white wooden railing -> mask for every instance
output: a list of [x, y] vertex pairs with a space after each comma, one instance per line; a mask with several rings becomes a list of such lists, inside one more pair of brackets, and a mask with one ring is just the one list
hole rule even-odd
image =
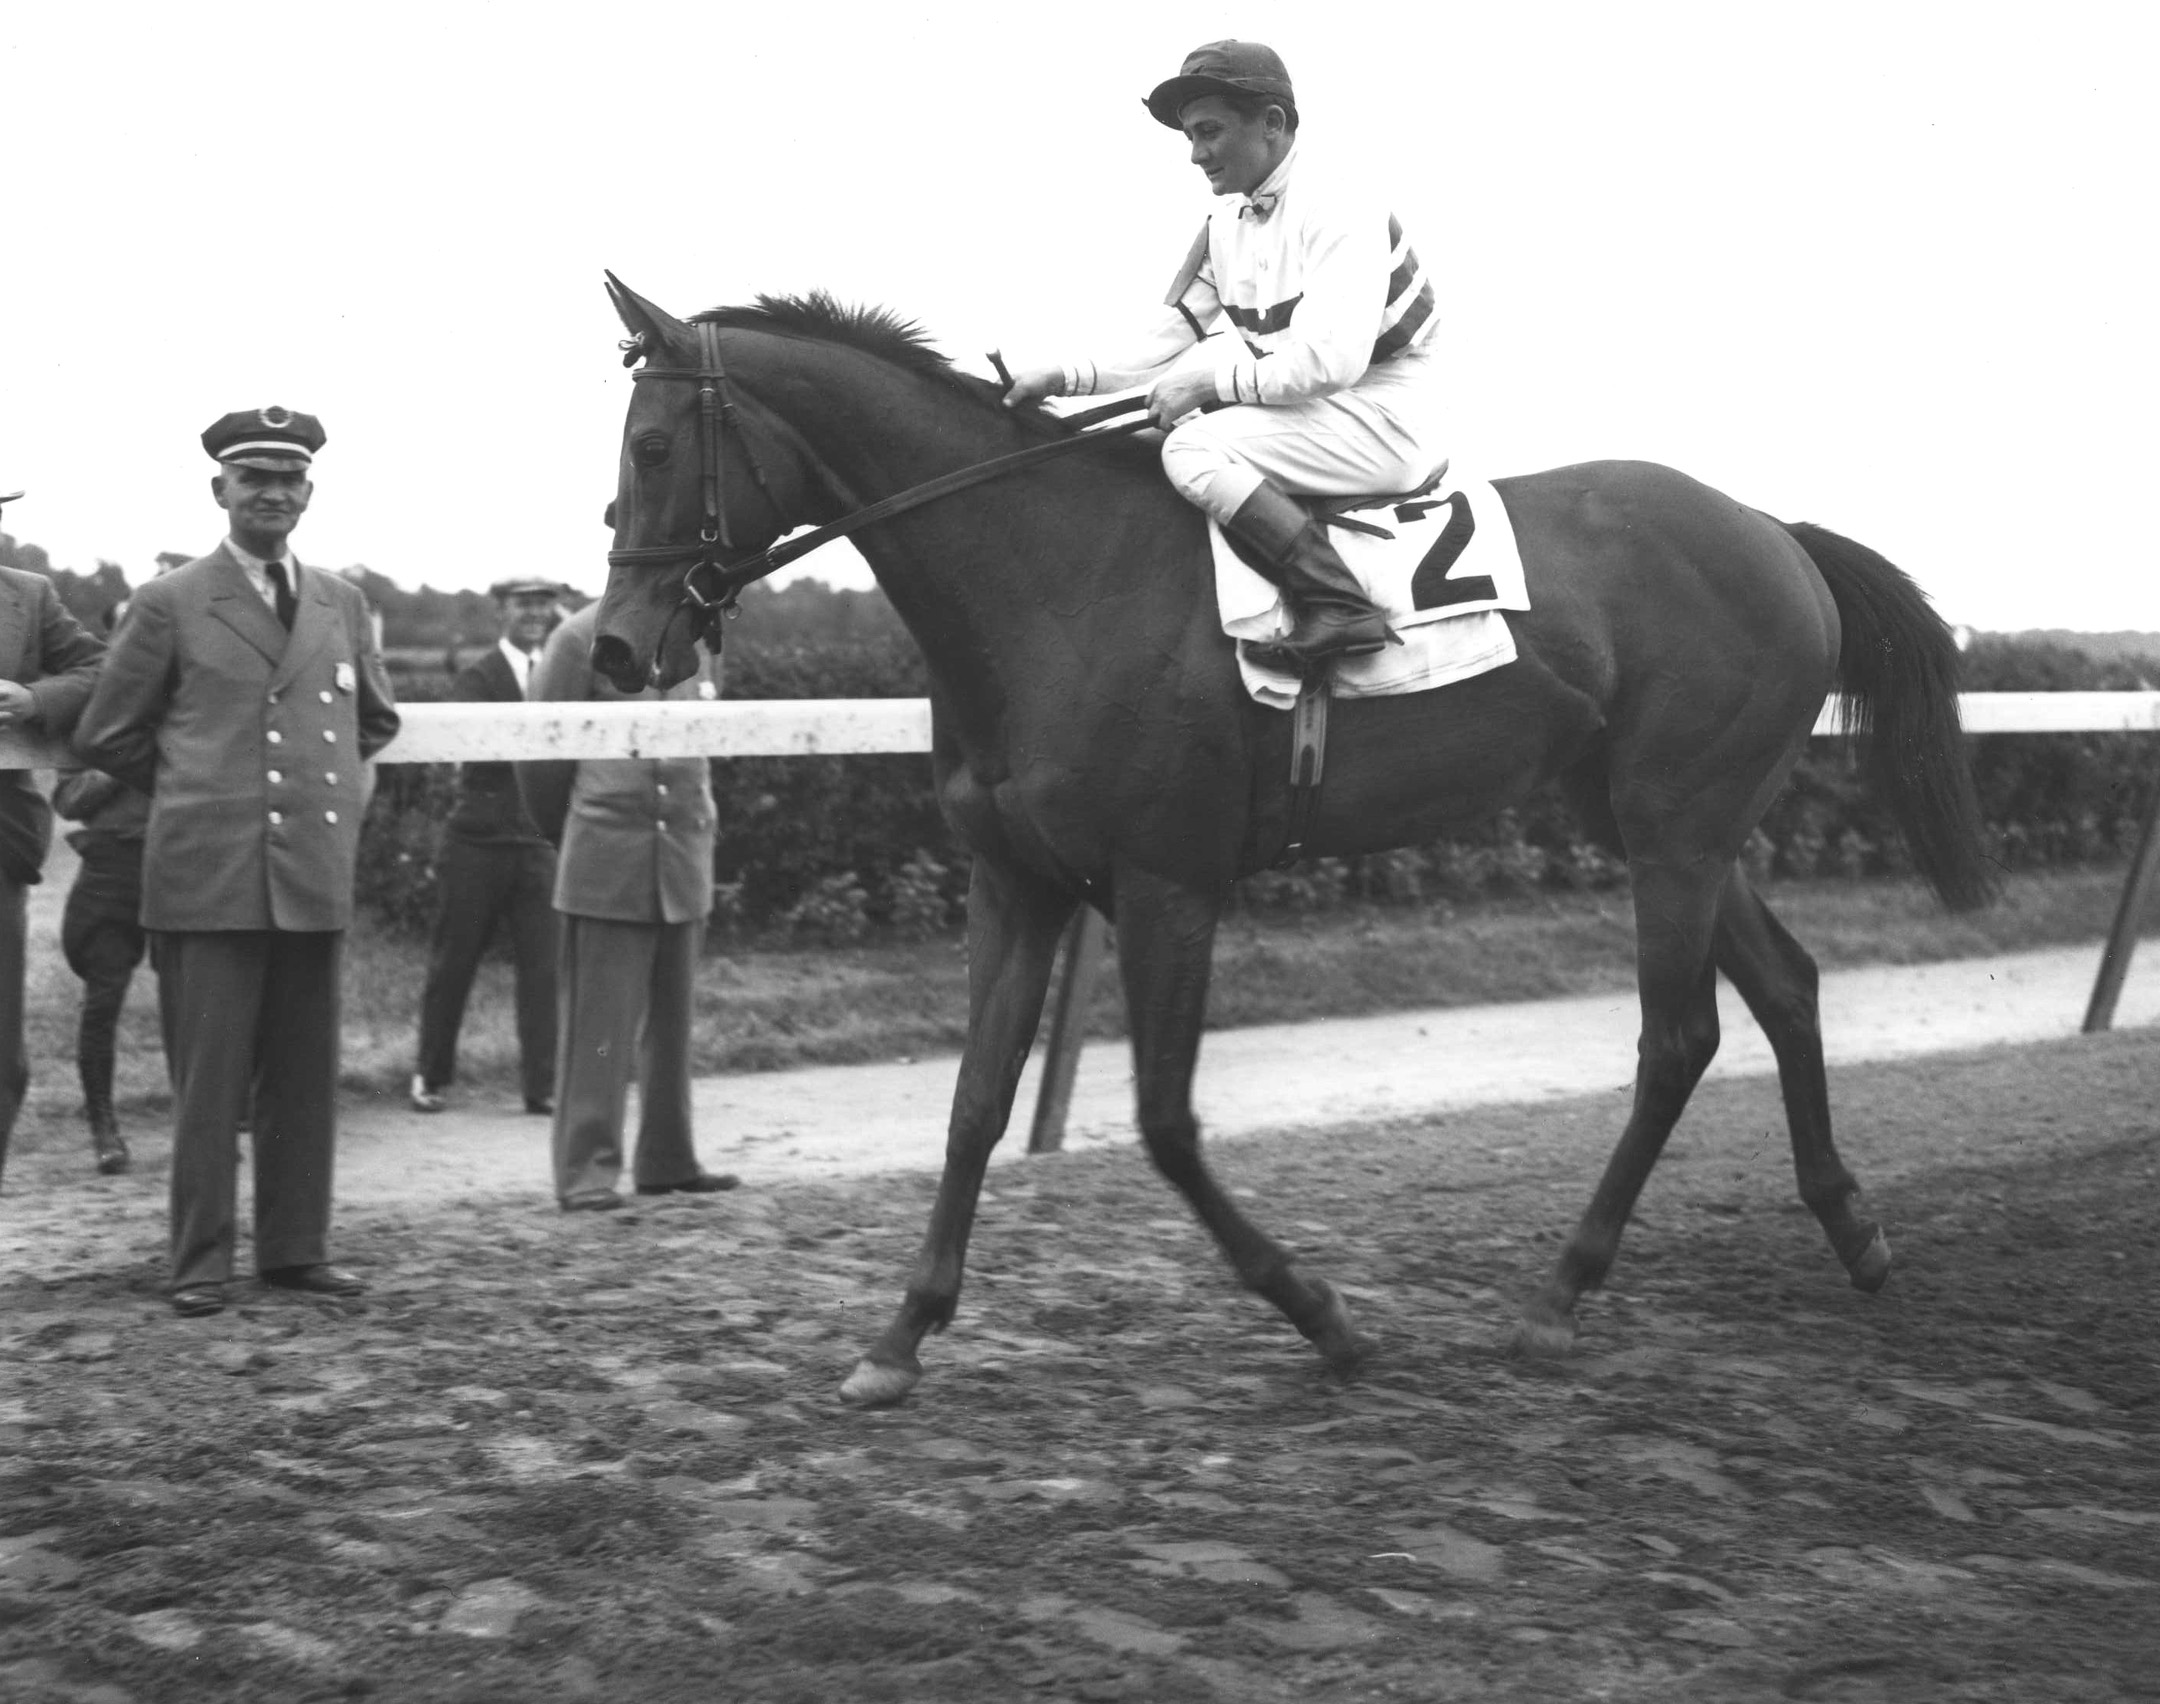
[[[377, 760], [386, 763], [697, 756], [720, 758], [921, 753], [931, 749], [930, 712], [926, 699], [499, 704], [417, 703], [402, 707], [403, 728]], [[1960, 698], [1965, 730], [1974, 735], [2160, 731], [2160, 691], [1969, 693]], [[1051, 1018], [1044, 1079], [1030, 1150], [1046, 1151], [1059, 1145], [1100, 934], [1083, 913], [1070, 938]], [[2084, 1026], [2089, 1032], [2109, 1027], [2160, 858], [2160, 792], [2155, 792], [2101, 961]], [[0, 768], [47, 768], [66, 753], [43, 736], [0, 731]], [[1814, 732], [1826, 736], [1840, 731], [1835, 703], [1826, 706]]]

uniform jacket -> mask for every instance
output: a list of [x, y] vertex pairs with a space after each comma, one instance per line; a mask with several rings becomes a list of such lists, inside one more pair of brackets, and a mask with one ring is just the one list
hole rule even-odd
[[[104, 645], [66, 612], [50, 579], [30, 572], [0, 567], [0, 678], [24, 685], [32, 695], [34, 727], [54, 737], [66, 737], [91, 694]], [[24, 884], [37, 882], [51, 836], [51, 810], [27, 770], [0, 770], [0, 877]]]
[[[711, 910], [715, 813], [707, 761], [701, 757], [524, 763], [517, 766], [526, 804], [541, 831], [560, 845], [554, 904], [564, 913], [626, 922], [677, 923], [703, 919]], [[556, 628], [535, 670], [529, 695], [533, 701], [613, 700], [626, 696], [592, 673], [589, 660], [599, 606], [590, 604]], [[696, 700], [717, 695], [717, 660], [708, 658], [698, 673], [664, 693], [633, 696]]]
[[[506, 762], [477, 762], [461, 765], [459, 798], [447, 825], [447, 833], [467, 843], [496, 845], [543, 842], [544, 838], [524, 807], [513, 764]], [[506, 657], [493, 645], [479, 660], [462, 670], [455, 678], [449, 698], [459, 702], [523, 702], [525, 697]]]
[[357, 588], [321, 570], [302, 569], [290, 635], [221, 544], [220, 549], [140, 588], [114, 635], [106, 667], [77, 728], [76, 747], [84, 760], [152, 796], [145, 846], [143, 925], [165, 931], [340, 931], [349, 925], [363, 794], [362, 764], [392, 738], [400, 723], [364, 601]]

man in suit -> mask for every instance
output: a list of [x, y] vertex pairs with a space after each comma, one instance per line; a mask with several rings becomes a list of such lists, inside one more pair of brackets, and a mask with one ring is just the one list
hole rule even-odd
[[[499, 923], [507, 923], [515, 970], [516, 1014], [524, 1105], [529, 1114], [553, 1112], [556, 1004], [554, 889], [557, 855], [524, 808], [510, 762], [479, 762], [461, 767], [458, 801], [445, 827], [436, 866], [439, 903], [421, 1005], [417, 1067], [409, 1094], [414, 1110], [429, 1114], [445, 1109], [444, 1091], [455, 1078], [458, 1033], [474, 976]], [[498, 644], [457, 675], [449, 697], [458, 702], [521, 702], [539, 652], [558, 617], [563, 586], [553, 580], [527, 576], [500, 581], [491, 590], [502, 621]]]
[[[639, 1070], [641, 1114], [632, 1174], [639, 1194], [704, 1193], [733, 1188], [737, 1178], [702, 1171], [694, 1150], [690, 1080], [690, 1038], [696, 968], [711, 904], [714, 808], [706, 760], [693, 757], [526, 763], [517, 768], [527, 807], [543, 833], [560, 845], [554, 904], [560, 916], [558, 1056], [553, 1151], [556, 1194], [564, 1211], [621, 1207], [622, 1129], [633, 1062]], [[592, 604], [561, 623], [543, 653], [528, 695], [534, 701], [580, 701], [621, 697], [589, 667], [598, 607]], [[717, 696], [714, 658], [698, 674], [659, 696], [691, 699]]]
[[236, 1130], [253, 1109], [256, 1267], [267, 1285], [344, 1296], [365, 1288], [360, 1278], [327, 1262], [339, 1046], [339, 970], [349, 920], [363, 795], [362, 764], [394, 736], [399, 720], [361, 594], [335, 574], [299, 565], [288, 542], [312, 495], [311, 462], [326, 437], [315, 418], [274, 407], [223, 416], [201, 438], [218, 467], [211, 492], [230, 518], [230, 535], [215, 551], [141, 587], [122, 620], [76, 737], [83, 760], [152, 796], [144, 853], [142, 924], [155, 935], [174, 1082], [175, 1131], [170, 1198], [172, 1307], [184, 1317], [220, 1312], [234, 1263]]
[[[104, 647], [64, 609], [49, 578], [30, 572], [0, 567], [0, 730], [66, 735], [89, 697]], [[0, 770], [0, 1174], [29, 1080], [24, 1037], [24, 992], [28, 886], [38, 883], [51, 837], [51, 810], [27, 769]], [[20, 490], [0, 493], [0, 507], [23, 496]]]

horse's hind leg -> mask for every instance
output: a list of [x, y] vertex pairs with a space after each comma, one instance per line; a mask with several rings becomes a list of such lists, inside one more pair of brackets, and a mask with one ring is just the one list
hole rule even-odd
[[957, 1307], [972, 1224], [989, 1156], [1006, 1128], [1017, 1085], [1039, 1022], [1058, 941], [1075, 900], [978, 855], [974, 863], [969, 896], [970, 1024], [952, 1105], [944, 1169], [926, 1235], [897, 1315], [840, 1388], [843, 1399], [868, 1407], [900, 1402], [921, 1377], [917, 1348], [928, 1331], [944, 1329]]
[[1817, 1217], [1855, 1287], [1871, 1293], [1883, 1286], [1890, 1268], [1890, 1248], [1879, 1226], [1866, 1212], [1858, 1184], [1842, 1162], [1833, 1141], [1817, 1000], [1818, 977], [1815, 963], [1735, 868], [1720, 897], [1714, 950], [1716, 962], [1741, 995], [1772, 1045], [1788, 1120], [1800, 1197]]
[[1526, 1306], [1517, 1328], [1516, 1347], [1529, 1354], [1563, 1354], [1574, 1340], [1574, 1309], [1582, 1293], [1600, 1287], [1617, 1255], [1620, 1238], [1637, 1199], [1691, 1093], [1717, 1051], [1719, 1030], [1711, 939], [1725, 863], [1702, 860], [1659, 864], [1638, 857], [1632, 864], [1642, 1025], [1632, 1113], [1588, 1208], [1568, 1240], [1551, 1274]]
[[1244, 1286], [1272, 1302], [1339, 1372], [1353, 1369], [1371, 1347], [1352, 1327], [1344, 1304], [1332, 1285], [1300, 1274], [1289, 1252], [1253, 1224], [1220, 1187], [1202, 1160], [1198, 1125], [1191, 1106], [1191, 1087], [1203, 1025], [1214, 938], [1221, 903], [1149, 874], [1121, 868], [1116, 877], [1118, 958], [1128, 1004], [1135, 1062], [1138, 1121], [1149, 1155], [1215, 1237]]

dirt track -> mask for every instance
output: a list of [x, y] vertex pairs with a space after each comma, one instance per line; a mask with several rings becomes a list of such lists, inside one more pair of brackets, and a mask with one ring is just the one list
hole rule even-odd
[[2160, 1648], [2160, 1036], [2151, 1031], [1835, 1073], [1845, 1148], [1887, 1222], [1902, 1265], [1882, 1298], [1852, 1294], [1792, 1193], [1772, 1086], [1752, 1077], [1704, 1085], [1571, 1361], [1551, 1369], [1507, 1360], [1497, 1345], [1508, 1313], [1580, 1206], [1614, 1133], [1615, 1095], [1455, 1112], [1221, 1148], [1218, 1169], [1347, 1293], [1385, 1353], [1355, 1385], [1324, 1379], [1295, 1335], [1244, 1298], [1137, 1155], [1084, 1152], [994, 1175], [962, 1313], [910, 1407], [872, 1416], [837, 1408], [832, 1389], [892, 1304], [928, 1198], [922, 1175], [792, 1183], [596, 1218], [556, 1215], [540, 1191], [352, 1207], [338, 1249], [378, 1286], [355, 1305], [257, 1295], [212, 1323], [175, 1322], [158, 1302], [158, 1179], [90, 1180], [45, 1152], [8, 1183], [0, 1318], [0, 1697], [30, 1701], [379, 1697], [398, 1700], [669, 1699], [2102, 1699], [2153, 1695]]

